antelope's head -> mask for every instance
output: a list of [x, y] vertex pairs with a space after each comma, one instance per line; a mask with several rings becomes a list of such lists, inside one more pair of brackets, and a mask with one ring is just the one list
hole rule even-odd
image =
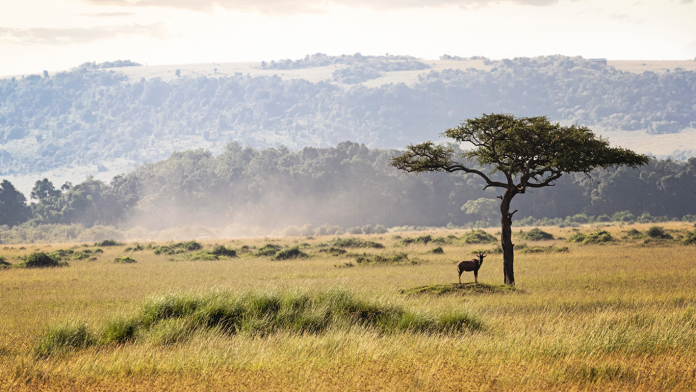
[[485, 252], [481, 252], [483, 253], [478, 254], [480, 266], [481, 265], [483, 264], [483, 260], [486, 256]]

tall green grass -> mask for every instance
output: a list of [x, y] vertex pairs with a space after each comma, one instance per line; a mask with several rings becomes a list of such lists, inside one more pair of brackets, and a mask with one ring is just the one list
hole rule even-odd
[[41, 355], [49, 355], [71, 349], [78, 349], [93, 345], [105, 346], [129, 342], [145, 342], [162, 345], [185, 341], [197, 333], [213, 329], [228, 334], [242, 334], [256, 336], [264, 336], [281, 331], [302, 334], [320, 334], [332, 329], [368, 328], [384, 334], [403, 332], [434, 334], [449, 334], [483, 329], [484, 325], [480, 318], [463, 311], [448, 311], [435, 315], [408, 311], [399, 306], [378, 304], [358, 299], [348, 291], [336, 289], [326, 291], [258, 292], [235, 293], [228, 291], [217, 291], [205, 294], [172, 294], [150, 299], [144, 302], [136, 313], [129, 317], [117, 316], [106, 323], [100, 332], [93, 332], [84, 324], [61, 324], [48, 328], [40, 340], [35, 351]]

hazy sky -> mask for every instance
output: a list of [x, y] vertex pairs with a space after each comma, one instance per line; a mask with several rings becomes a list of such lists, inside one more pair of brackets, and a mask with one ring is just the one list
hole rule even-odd
[[149, 65], [214, 62], [255, 61], [301, 57], [310, 53], [408, 54], [427, 59], [436, 59], [443, 54], [466, 56], [483, 55], [493, 59], [558, 54], [615, 59], [693, 59], [696, 55], [696, 0], [523, 0], [501, 1], [473, 0], [357, 0], [39, 0], [0, 0], [0, 75], [27, 74], [48, 70], [62, 70], [90, 61], [128, 59]]

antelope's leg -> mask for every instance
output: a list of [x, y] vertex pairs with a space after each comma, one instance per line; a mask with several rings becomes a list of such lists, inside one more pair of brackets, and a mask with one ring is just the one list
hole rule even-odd
[[477, 281], [478, 273], [476, 272], [474, 272], [475, 277], [475, 281], [476, 285], [478, 283]]
[[459, 271], [459, 283], [461, 286], [461, 279], [462, 271]]

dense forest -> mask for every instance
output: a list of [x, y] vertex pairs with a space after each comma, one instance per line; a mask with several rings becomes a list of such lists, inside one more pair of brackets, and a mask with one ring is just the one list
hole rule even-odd
[[[425, 226], [466, 225], [475, 221], [495, 223], [498, 219], [496, 192], [492, 187], [485, 191], [483, 181], [476, 175], [433, 173], [416, 175], [402, 173], [389, 165], [389, 158], [400, 153], [395, 150], [371, 149], [362, 144], [343, 142], [332, 148], [307, 147], [293, 152], [286, 148], [252, 149], [235, 142], [227, 144], [225, 152], [217, 156], [203, 149], [175, 152], [166, 160], [144, 164], [128, 174], [116, 177], [108, 184], [92, 179], [79, 184], [53, 184], [49, 179], [37, 181], [30, 196], [32, 203], [27, 207], [25, 197], [5, 180], [0, 186], [0, 225], [80, 224], [84, 227], [111, 225], [123, 228], [140, 226], [153, 230], [192, 224], [223, 227], [233, 224], [277, 229], [308, 224], [316, 226], [328, 223], [346, 228], [378, 224], [388, 227], [408, 225]], [[692, 202], [696, 193], [696, 157], [686, 162], [655, 160], [639, 169], [598, 170], [589, 178], [583, 175], [570, 175], [561, 178], [555, 187], [530, 192], [513, 200], [517, 222], [530, 218], [566, 218], [569, 222], [586, 223], [590, 221], [649, 221], [655, 217], [696, 219], [696, 208]]]
[[[87, 64], [68, 72], [0, 81], [0, 174], [36, 173], [71, 165], [100, 164], [104, 159], [127, 158], [141, 163], [167, 158], [174, 150], [174, 141], [199, 140], [221, 147], [232, 140], [257, 148], [277, 147], [273, 150], [256, 151], [261, 155], [282, 152], [281, 144], [295, 150], [306, 146], [329, 147], [345, 140], [352, 140], [370, 147], [397, 148], [428, 139], [465, 119], [493, 112], [513, 113], [518, 116], [547, 115], [553, 120], [627, 131], [643, 129], [653, 133], [669, 133], [696, 126], [696, 72], [680, 70], [672, 72], [634, 74], [599, 65], [578, 57], [552, 56], [495, 61], [486, 60], [491, 69], [487, 71], [477, 69], [436, 71], [428, 70], [427, 64], [406, 56], [313, 56], [301, 60], [264, 63], [262, 67], [279, 70], [318, 66], [325, 63], [338, 64], [332, 80], [315, 83], [300, 79], [284, 80], [277, 76], [253, 76], [239, 74], [217, 77], [178, 78], [170, 82], [159, 80], [130, 80], [122, 73], [103, 69], [101, 65]], [[401, 83], [369, 88], [358, 83], [392, 70], [422, 70], [420, 81], [411, 87]], [[440, 220], [441, 216], [426, 214], [432, 220]]]

